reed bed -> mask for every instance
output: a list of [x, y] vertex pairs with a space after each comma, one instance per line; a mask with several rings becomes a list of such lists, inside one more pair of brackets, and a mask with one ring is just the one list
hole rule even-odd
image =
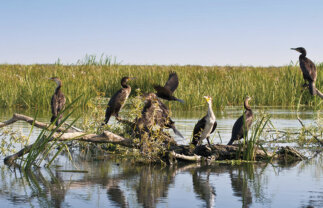
[[[47, 65], [0, 65], [0, 82], [1, 86], [0, 95], [0, 107], [5, 108], [11, 107], [32, 108], [36, 108], [40, 111], [47, 111], [50, 107], [50, 99], [57, 84], [48, 80], [49, 77], [57, 76], [62, 80], [63, 85], [62, 89], [69, 103], [80, 95], [84, 95], [81, 102], [83, 110], [91, 107], [91, 102], [86, 102], [91, 98], [100, 96], [105, 97], [111, 97], [120, 87], [120, 79], [124, 76], [133, 76], [138, 78], [130, 83], [133, 89], [131, 97], [135, 94], [135, 89], [140, 88], [142, 92], [149, 92], [153, 91], [153, 84], [159, 84], [164, 85], [168, 77], [169, 71], [176, 71], [179, 77], [180, 83], [178, 88], [175, 92], [175, 96], [184, 100], [186, 104], [182, 104], [175, 102], [171, 103], [172, 108], [186, 110], [199, 109], [205, 105], [201, 98], [205, 95], [212, 95], [214, 108], [222, 108], [225, 106], [233, 106], [242, 105], [245, 96], [248, 95], [254, 97], [250, 105], [268, 106], [296, 107], [298, 103], [304, 105], [313, 106], [314, 109], [322, 109], [322, 102], [320, 98], [311, 96], [307, 90], [301, 98], [302, 89], [303, 82], [304, 83], [301, 71], [298, 66], [266, 67], [236, 66], [238, 67], [226, 66], [180, 66], [176, 65], [172, 66], [147, 65], [93, 64], [83, 64], [81, 65], [63, 65], [59, 64]], [[323, 91], [323, 64], [318, 64], [317, 88]]]

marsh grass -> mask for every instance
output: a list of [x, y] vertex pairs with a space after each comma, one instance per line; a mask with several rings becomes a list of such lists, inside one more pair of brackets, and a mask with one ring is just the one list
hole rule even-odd
[[76, 117], [72, 122], [65, 130], [64, 132], [61, 132], [59, 136], [53, 139], [53, 135], [57, 132], [57, 129], [61, 127], [66, 120], [73, 114], [76, 108], [72, 109], [72, 106], [79, 100], [81, 96], [80, 96], [73, 101], [59, 114], [57, 118], [59, 118], [59, 115], [63, 114], [71, 110], [62, 120], [57, 127], [55, 124], [57, 119], [54, 120], [47, 128], [42, 130], [33, 144], [31, 149], [26, 157], [22, 161], [21, 167], [25, 170], [30, 170], [34, 166], [39, 166], [50, 153], [57, 146], [58, 150], [50, 160], [46, 166], [49, 166], [60, 153], [64, 148], [69, 153], [68, 147], [63, 143], [58, 141], [61, 136], [77, 121], [79, 117]]
[[261, 114], [257, 120], [254, 123], [250, 131], [245, 133], [243, 140], [239, 145], [239, 149], [237, 152], [236, 159], [240, 159], [241, 158], [245, 161], [254, 161], [256, 160], [255, 155], [255, 151], [258, 149], [263, 149], [266, 153], [266, 151], [261, 145], [259, 141], [265, 132], [266, 131], [264, 131], [267, 126], [267, 125], [271, 123], [270, 118], [271, 117], [265, 114]]
[[[222, 67], [216, 66], [209, 67], [203, 66], [156, 66], [126, 65], [112, 64], [104, 59], [99, 60], [89, 55], [88, 59], [75, 65], [63, 65], [59, 64], [49, 65], [0, 65], [0, 82], [2, 89], [0, 93], [0, 107], [31, 108], [36, 108], [40, 111], [50, 111], [50, 99], [55, 89], [56, 85], [47, 78], [56, 76], [62, 79], [63, 85], [62, 90], [66, 97], [68, 104], [81, 94], [85, 94], [80, 103], [83, 110], [94, 104], [86, 101], [96, 96], [111, 97], [120, 87], [120, 81], [123, 76], [133, 76], [138, 78], [130, 83], [133, 89], [130, 98], [134, 95], [134, 91], [139, 88], [143, 92], [154, 92], [153, 85], [158, 84], [164, 85], [170, 71], [176, 71], [179, 77], [179, 85], [174, 95], [184, 100], [185, 104], [171, 102], [172, 109], [179, 109], [186, 110], [202, 108], [201, 101], [202, 96], [209, 95], [213, 98], [213, 106], [218, 109], [228, 106], [241, 106], [245, 96], [250, 94], [254, 99], [254, 105], [261, 106], [270, 106], [295, 107], [299, 104], [311, 106], [315, 109], [323, 109], [321, 99], [311, 96], [306, 89], [303, 97], [299, 97], [302, 91], [303, 79], [301, 71], [298, 66], [268, 67], [254, 67], [244, 66], [234, 67], [226, 66]], [[316, 85], [318, 89], [323, 90], [323, 75], [322, 70], [323, 64], [317, 65], [318, 75]]]
[[249, 161], [253, 161], [256, 159], [255, 156], [255, 150], [259, 148], [259, 146], [258, 142], [260, 139], [267, 125], [270, 121], [270, 116], [264, 115], [259, 119], [258, 119], [253, 127], [252, 132], [250, 137], [246, 136], [244, 140], [244, 144], [245, 150], [243, 154], [243, 159]]

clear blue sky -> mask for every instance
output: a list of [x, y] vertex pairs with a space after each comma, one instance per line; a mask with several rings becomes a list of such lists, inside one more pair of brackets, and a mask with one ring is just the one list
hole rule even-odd
[[59, 58], [65, 63], [74, 63], [87, 54], [104, 54], [116, 56], [118, 60], [125, 64], [188, 64], [211, 65], [282, 65], [298, 60], [298, 53], [289, 49], [293, 47], [303, 46], [307, 49], [309, 58], [316, 62], [323, 62], [323, 0], [317, 0], [172, 0], [118, 0], [111, 1], [89, 0], [54, 0], [50, 1], [20, 0], [3, 1], [0, 5], [0, 63], [20, 63], [24, 64], [39, 63], [53, 63]]

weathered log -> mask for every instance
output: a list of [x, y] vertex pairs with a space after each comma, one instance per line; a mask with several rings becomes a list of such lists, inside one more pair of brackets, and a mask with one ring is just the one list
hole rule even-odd
[[173, 157], [177, 159], [179, 159], [187, 161], [201, 161], [202, 157], [197, 155], [190, 156], [176, 153], [173, 151], [169, 154]]
[[316, 88], [317, 94], [319, 97], [323, 99], [323, 93], [321, 92]]
[[[131, 139], [127, 139], [115, 134], [108, 131], [104, 131], [103, 133], [98, 135], [96, 134], [86, 134], [82, 132], [59, 133], [55, 133], [50, 141], [54, 140], [54, 139], [58, 138], [58, 141], [66, 141], [75, 140], [88, 142], [97, 143], [105, 143], [118, 144], [126, 147], [133, 148], [139, 148]], [[28, 153], [33, 148], [31, 147], [35, 144], [31, 144], [22, 149], [18, 152], [12, 155], [8, 156], [4, 159], [5, 164], [10, 165], [17, 159], [22, 156]]]
[[[2, 122], [0, 122], [0, 128], [7, 126], [14, 123], [18, 121], [24, 121], [39, 128], [43, 129], [47, 129], [51, 126], [45, 123], [41, 122], [40, 122], [28, 116], [20, 114], [18, 114], [14, 113], [12, 118], [6, 121]], [[64, 127], [60, 127], [56, 130], [59, 132], [63, 132], [66, 131]], [[54, 125], [50, 127], [52, 128], [50, 129], [54, 129], [57, 127]], [[68, 132], [75, 132], [72, 130], [73, 129], [67, 131]]]
[[[205, 158], [209, 158], [212, 157], [212, 159], [220, 160], [241, 159], [243, 154], [244, 149], [236, 145], [213, 145], [210, 147], [203, 145], [199, 146], [195, 148], [189, 145], [178, 145], [169, 135], [169, 139], [164, 139], [165, 143], [164, 144], [166, 148], [169, 152], [169, 156], [177, 159], [189, 161], [201, 161]], [[134, 143], [132, 139], [128, 139], [108, 131], [104, 131], [103, 133], [99, 134], [90, 134], [82, 132], [78, 129], [78, 132], [73, 131], [64, 133], [65, 129], [61, 127], [58, 130], [62, 131], [54, 133], [50, 141], [56, 139], [59, 141], [69, 141], [73, 140], [96, 143], [106, 143], [117, 144], [125, 147], [132, 148], [140, 148], [139, 144]], [[37, 127], [44, 129], [48, 129], [49, 125], [35, 120], [32, 118], [24, 115], [18, 114], [14, 114], [12, 118], [7, 121], [0, 123], [0, 128], [9, 125], [18, 121], [24, 121], [30, 124], [33, 124]], [[30, 144], [32, 145], [27, 146], [16, 153], [5, 158], [4, 162], [9, 165], [13, 164], [15, 160], [29, 152], [34, 144]], [[255, 149], [254, 155], [257, 160], [273, 158], [274, 153], [269, 153], [259, 149]], [[293, 154], [302, 159], [303, 159], [300, 155]], [[167, 133], [163, 136], [167, 137]]]
[[298, 152], [297, 150], [291, 147], [287, 146], [285, 147], [281, 147], [277, 152], [277, 157], [282, 161], [289, 162], [293, 162], [298, 161], [305, 160], [308, 158]]

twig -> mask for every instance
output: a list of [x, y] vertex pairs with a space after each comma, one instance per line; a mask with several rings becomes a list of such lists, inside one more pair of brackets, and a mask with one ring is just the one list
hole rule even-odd
[[266, 132], [275, 132], [287, 134], [295, 134], [296, 135], [301, 133], [297, 132], [289, 132], [281, 130], [276, 130], [268, 129], [270, 130], [266, 130]]
[[316, 135], [312, 134], [312, 132], [306, 129], [306, 127], [302, 121], [297, 114], [297, 118], [300, 123], [305, 130], [307, 132], [312, 135], [313, 138], [318, 141], [321, 146], [323, 146], [323, 142], [321, 140], [320, 141]]
[[65, 122], [64, 121], [64, 125], [70, 126], [70, 128], [74, 129], [76, 132], [83, 132], [83, 130], [79, 128], [72, 126], [71, 127], [69, 123]]

